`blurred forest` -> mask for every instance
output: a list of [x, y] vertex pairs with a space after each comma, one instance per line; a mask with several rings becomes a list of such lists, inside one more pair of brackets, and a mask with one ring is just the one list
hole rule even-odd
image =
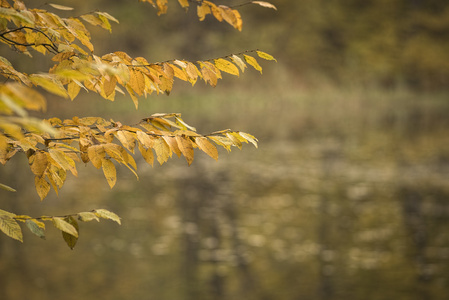
[[[446, 299], [449, 292], [449, 90], [449, 2], [433, 0], [332, 0], [271, 1], [278, 11], [251, 5], [239, 7], [244, 22], [242, 33], [211, 18], [199, 23], [193, 9], [185, 13], [174, 0], [169, 1], [168, 15], [157, 16], [150, 4], [120, 0], [98, 0], [84, 1], [62, 0], [57, 3], [73, 7], [74, 11], [61, 14], [79, 14], [98, 9], [109, 13], [120, 21], [110, 32], [90, 27], [97, 55], [119, 50], [154, 61], [173, 59], [207, 59], [257, 48], [274, 55], [279, 63], [263, 62], [263, 76], [250, 69], [236, 79], [226, 75], [216, 88], [175, 82], [171, 96], [148, 97], [136, 111], [131, 100], [123, 96], [112, 103], [87, 92], [74, 101], [49, 98], [48, 116], [65, 117], [98, 115], [132, 123], [157, 112], [180, 112], [187, 123], [192, 124], [202, 133], [228, 128], [250, 132], [260, 140], [259, 150], [246, 145], [242, 151], [221, 152], [218, 163], [199, 152], [190, 168], [183, 159], [173, 159], [162, 166], [139, 163], [139, 181], [127, 170], [118, 168], [118, 184], [111, 191], [102, 173], [91, 167], [79, 168], [79, 178], [70, 177], [58, 197], [53, 192], [43, 202], [39, 201], [25, 157], [11, 161], [0, 170], [0, 182], [16, 188], [18, 193], [0, 192], [3, 209], [26, 215], [55, 215], [100, 208], [110, 209], [122, 217], [122, 225], [106, 222], [81, 224], [79, 242], [72, 252], [57, 231], [49, 227], [46, 242], [24, 231], [24, 244], [0, 235], [0, 299], [63, 299], [264, 300], [390, 300]], [[36, 72], [52, 65], [47, 57], [35, 63], [2, 46], [0, 52], [24, 72]], [[25, 1], [28, 7], [43, 5], [45, 1]], [[229, 5], [243, 1], [224, 1]]]

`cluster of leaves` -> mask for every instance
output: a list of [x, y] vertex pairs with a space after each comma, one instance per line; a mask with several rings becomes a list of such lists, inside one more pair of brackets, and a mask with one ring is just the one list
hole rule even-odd
[[[216, 19], [221, 22], [224, 21], [228, 23], [236, 29], [240, 31], [242, 30], [242, 19], [240, 14], [238, 10], [233, 7], [228, 6], [224, 5], [218, 5], [210, 1], [202, 0], [178, 0], [180, 5], [187, 10], [190, 6], [190, 2], [197, 7], [197, 14], [200, 21], [205, 20], [206, 16], [210, 14]], [[154, 7], [158, 9], [158, 15], [165, 14], [168, 8], [168, 0], [141, 0], [139, 1], [151, 3]], [[239, 6], [250, 4], [256, 4], [264, 7], [271, 8], [276, 10], [275, 6], [268, 2], [262, 1], [250, 1], [245, 3], [238, 5]]]
[[121, 225], [121, 220], [116, 214], [105, 209], [97, 209], [90, 212], [82, 212], [74, 214], [62, 216], [43, 216], [35, 218], [25, 215], [17, 215], [7, 211], [0, 210], [0, 230], [10, 237], [23, 242], [23, 234], [18, 221], [25, 223], [27, 227], [32, 233], [45, 240], [45, 231], [46, 227], [44, 221], [50, 221], [57, 229], [61, 230], [62, 235], [68, 246], [72, 249], [75, 247], [79, 236], [79, 229], [78, 220], [84, 222], [88, 222], [93, 220], [100, 221], [100, 218], [112, 220]]
[[[99, 26], [110, 31], [112, 22], [119, 23], [114, 17], [104, 12], [87, 13], [77, 17], [62, 18], [56, 14], [43, 9], [29, 9], [19, 0], [14, 0], [13, 5], [3, 0], [0, 9], [0, 42], [21, 54], [32, 56], [31, 50], [50, 56], [55, 65], [46, 73], [28, 74], [18, 71], [7, 58], [0, 56], [0, 74], [6, 78], [6, 82], [0, 84], [0, 163], [4, 164], [18, 153], [26, 153], [31, 170], [35, 176], [35, 188], [42, 201], [53, 187], [57, 193], [66, 180], [68, 171], [77, 177], [76, 162], [90, 163], [103, 172], [111, 188], [116, 184], [116, 169], [113, 161], [130, 169], [137, 176], [137, 165], [132, 155], [137, 147], [145, 161], [152, 165], [155, 157], [161, 165], [175, 153], [179, 158], [182, 154], [190, 165], [194, 158], [194, 148], [201, 150], [214, 159], [218, 159], [217, 145], [230, 151], [233, 146], [241, 148], [243, 143], [251, 143], [257, 147], [257, 139], [249, 134], [237, 131], [224, 130], [205, 135], [198, 134], [195, 128], [185, 123], [179, 114], [154, 114], [134, 125], [128, 126], [116, 121], [93, 117], [62, 120], [55, 118], [45, 120], [29, 117], [28, 110], [46, 111], [46, 100], [37, 87], [55, 95], [74, 100], [81, 90], [94, 92], [113, 102], [117, 93], [128, 94], [137, 108], [140, 96], [164, 93], [168, 95], [172, 89], [175, 78], [195, 84], [199, 79], [215, 87], [223, 72], [237, 76], [249, 65], [261, 72], [263, 71], [255, 56], [267, 60], [276, 60], [270, 55], [257, 49], [222, 57], [194, 62], [176, 59], [151, 63], [142, 57], [133, 58], [124, 52], [115, 52], [100, 56], [95, 55], [89, 32], [84, 23]], [[190, 1], [196, 3], [202, 12], [201, 16], [211, 13], [219, 20], [226, 20], [237, 29], [241, 28], [241, 19], [237, 10], [222, 6], [218, 6], [208, 1]], [[8, 234], [4, 219], [9, 224], [21, 219], [11, 213], [2, 215], [0, 229]], [[149, 1], [157, 7], [159, 13], [165, 13], [167, 1]], [[72, 10], [72, 8], [55, 4], [47, 4], [54, 10]], [[263, 6], [270, 7], [270, 3], [259, 1], [250, 1]], [[231, 20], [230, 11], [240, 20], [238, 24]], [[186, 9], [189, 5], [188, 1], [178, 1]], [[15, 190], [5, 185], [0, 185], [2, 189]], [[70, 223], [73, 218], [69, 216], [66, 221]], [[25, 220], [37, 220], [30, 217]]]

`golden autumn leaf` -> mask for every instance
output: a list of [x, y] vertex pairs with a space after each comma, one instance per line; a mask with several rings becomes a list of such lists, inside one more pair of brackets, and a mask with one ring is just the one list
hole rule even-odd
[[95, 221], [99, 222], [99, 219], [97, 215], [92, 212], [81, 212], [76, 215], [78, 215], [78, 219], [83, 222], [88, 222], [93, 220], [97, 220]]
[[108, 219], [117, 222], [120, 226], [121, 222], [120, 217], [116, 214], [112, 212], [105, 209], [97, 209], [93, 211], [94, 214], [101, 218]]
[[92, 145], [94, 146], [90, 146], [87, 150], [88, 157], [92, 164], [94, 166], [98, 169], [102, 167], [102, 161], [105, 157], [105, 151], [102, 145]]
[[211, 13], [210, 6], [205, 3], [207, 1], [203, 1], [202, 5], [198, 5], [197, 8], [197, 14], [200, 21], [202, 21], [204, 20], [206, 15]]
[[0, 210], [0, 230], [10, 237], [20, 241], [23, 242], [23, 237], [21, 229], [19, 224], [12, 218], [16, 215], [15, 214], [2, 210]]
[[251, 143], [257, 148], [258, 148], [257, 139], [255, 137], [250, 134], [243, 132], [241, 132], [237, 133], [247, 141]]
[[260, 57], [266, 60], [273, 60], [277, 62], [277, 60], [271, 55], [267, 53], [257, 50], [256, 52], [258, 55]]
[[154, 155], [151, 149], [146, 149], [140, 144], [139, 143], [138, 148], [142, 156], [146, 162], [152, 166], [153, 166], [154, 160]]
[[59, 80], [58, 82], [57, 79], [48, 75], [38, 75], [34, 74], [29, 77], [32, 82], [36, 85], [40, 86], [49, 92], [63, 97], [66, 98], [68, 96], [67, 92]]
[[188, 0], [178, 0], [178, 1], [183, 8], [185, 8], [189, 7], [189, 5]]
[[244, 54], [244, 58], [247, 63], [253, 67], [262, 74], [262, 70], [261, 66], [260, 66], [255, 58], [251, 56]]
[[205, 137], [195, 137], [195, 142], [198, 147], [204, 152], [211, 157], [216, 160], [218, 160], [218, 152], [215, 146]]
[[117, 78], [114, 76], [113, 76], [108, 80], [105, 78], [103, 85], [104, 92], [107, 97], [109, 97], [115, 90], [117, 82]]
[[239, 72], [238, 68], [234, 64], [229, 61], [222, 58], [217, 58], [219, 59], [215, 59], [214, 62], [215, 66], [222, 71], [225, 72], [230, 73], [228, 74], [239, 76]]
[[116, 136], [119, 141], [121, 142], [124, 147], [132, 153], [134, 153], [134, 149], [136, 144], [136, 134], [125, 130], [120, 130], [116, 132]]
[[47, 4], [54, 8], [59, 10], [63, 10], [67, 11], [72, 10], [74, 9], [71, 7], [61, 5], [57, 4], [49, 3]]
[[169, 156], [170, 158], [171, 151], [168, 145], [165, 141], [165, 140], [161, 138], [158, 138], [154, 140], [153, 146], [152, 146], [157, 156], [157, 159], [158, 161], [161, 165], [168, 160]]
[[232, 144], [240, 149], [242, 149], [242, 144], [238, 137], [233, 133], [232, 132], [228, 132], [227, 134], [226, 132], [226, 136], [232, 141]]
[[145, 88], [145, 81], [143, 73], [141, 71], [134, 69], [130, 69], [130, 79], [128, 83], [132, 90], [140, 96], [142, 96], [144, 92]]
[[189, 137], [183, 136], [176, 136], [176, 140], [179, 148], [181, 152], [184, 156], [189, 165], [193, 162], [194, 156], [194, 152], [192, 143]]
[[169, 146], [172, 151], [179, 157], [181, 156], [181, 152], [178, 145], [177, 141], [174, 137], [165, 135], [161, 137], [166, 141], [166, 142]]
[[48, 166], [48, 160], [47, 153], [43, 151], [37, 151], [29, 157], [29, 162], [31, 171], [37, 176], [42, 176], [46, 170]]
[[62, 231], [62, 234], [63, 238], [69, 247], [70, 248], [73, 250], [78, 240], [79, 230], [78, 222], [71, 216], [67, 216], [69, 217], [64, 218], [64, 221], [71, 225], [76, 229], [77, 235], [78, 236], [75, 236], [72, 234], [65, 232], [67, 231]]
[[71, 224], [65, 220], [61, 217], [53, 217], [52, 219], [54, 226], [58, 229], [71, 235], [75, 237], [78, 237], [78, 232], [76, 228]]
[[72, 81], [67, 86], [67, 91], [70, 98], [72, 100], [77, 96], [81, 88], [79, 85]]
[[216, 73], [214, 72], [209, 68], [205, 66], [201, 70], [202, 75], [205, 82], [210, 84], [210, 85], [214, 87], [217, 85], [218, 79]]
[[116, 170], [115, 166], [111, 161], [110, 159], [103, 159], [102, 162], [102, 166], [103, 172], [105, 176], [110, 187], [112, 189], [115, 184], [117, 179], [116, 174]]

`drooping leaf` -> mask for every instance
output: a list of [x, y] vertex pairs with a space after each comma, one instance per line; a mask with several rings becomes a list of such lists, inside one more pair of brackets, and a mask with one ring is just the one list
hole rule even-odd
[[104, 159], [105, 155], [105, 150], [103, 146], [101, 145], [93, 145], [87, 149], [88, 155], [89, 158], [92, 164], [93, 165], [98, 169], [102, 167], [102, 160]]
[[105, 176], [110, 187], [111, 189], [115, 185], [117, 178], [116, 173], [116, 169], [114, 164], [108, 159], [103, 159], [102, 162], [102, 168]]
[[237, 67], [232, 63], [229, 61], [222, 58], [217, 58], [219, 59], [215, 59], [214, 62], [215, 66], [222, 71], [229, 73], [229, 74], [239, 76], [239, 71]]
[[29, 157], [29, 162], [31, 171], [37, 176], [42, 176], [48, 167], [48, 160], [47, 153], [43, 151], [36, 151], [34, 154]]
[[261, 66], [260, 66], [255, 58], [251, 56], [244, 54], [244, 58], [246, 62], [257, 70], [262, 74], [262, 70]]
[[118, 223], [118, 224], [122, 224], [121, 223], [120, 217], [116, 214], [112, 212], [105, 209], [97, 209], [93, 211], [98, 217], [106, 219], [109, 219]]
[[51, 76], [43, 74], [39, 74], [41, 75], [32, 75], [29, 77], [31, 81], [35, 84], [40, 86], [49, 92], [63, 97], [67, 98], [68, 94], [64, 87], [63, 86], [60, 81], [59, 81], [55, 78]]
[[178, 144], [178, 146], [181, 152], [190, 166], [193, 161], [194, 157], [194, 152], [192, 143], [189, 137], [183, 136], [176, 136], [176, 140]]
[[28, 227], [31, 232], [40, 238], [45, 240], [45, 227], [39, 226], [37, 222], [45, 226], [43, 223], [33, 219], [27, 219], [25, 222], [26, 226]]
[[268, 2], [264, 1], [251, 1], [251, 3], [257, 4], [263, 7], [270, 8], [276, 10], [278, 9], [272, 4]]
[[250, 142], [257, 148], [258, 148], [257, 139], [253, 136], [250, 134], [243, 132], [239, 132], [239, 135], [245, 139], [246, 140]]
[[23, 242], [23, 237], [21, 229], [19, 224], [12, 218], [16, 215], [15, 214], [2, 210], [0, 210], [0, 230], [10, 237], [19, 241]]
[[216, 160], [218, 160], [218, 152], [215, 146], [205, 137], [196, 137], [195, 140], [196, 145], [204, 152], [211, 157]]
[[234, 63], [240, 68], [243, 73], [244, 71], [247, 66], [246, 65], [241, 58], [236, 55], [232, 55], [231, 58]]
[[43, 200], [48, 194], [50, 190], [50, 184], [46, 181], [44, 177], [39, 176], [35, 176], [35, 187], [38, 194], [41, 200]]
[[71, 7], [61, 5], [57, 4], [49, 3], [47, 4], [49, 5], [56, 9], [61, 10], [70, 11], [68, 10], [73, 10], [73, 8]]
[[13, 188], [7, 185], [0, 183], [0, 189], [1, 189], [12, 192], [16, 192], [17, 191]]
[[98, 217], [95, 213], [91, 212], [81, 212], [77, 214], [80, 221], [87, 222], [94, 220], [95, 220], [99, 222], [99, 218]]
[[54, 226], [58, 229], [71, 235], [75, 237], [78, 237], [78, 232], [76, 228], [62, 217], [53, 217], [52, 219]]
[[273, 60], [277, 62], [277, 60], [271, 55], [267, 53], [257, 50], [256, 52], [258, 55], [260, 57], [266, 60]]
[[64, 221], [74, 227], [77, 233], [77, 235], [76, 236], [65, 231], [62, 231], [62, 235], [68, 246], [73, 250], [78, 240], [79, 234], [79, 229], [78, 222], [71, 216], [67, 216], [69, 217], [64, 218]]

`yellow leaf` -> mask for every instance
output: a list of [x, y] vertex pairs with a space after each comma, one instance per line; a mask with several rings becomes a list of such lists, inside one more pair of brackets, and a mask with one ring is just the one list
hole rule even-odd
[[92, 145], [87, 149], [88, 157], [93, 165], [98, 169], [102, 167], [102, 161], [105, 157], [105, 151], [102, 145]]
[[192, 143], [189, 137], [181, 136], [176, 136], [176, 140], [178, 144], [178, 146], [180, 150], [186, 159], [187, 160], [189, 166], [193, 161], [194, 157], [194, 152]]
[[203, 76], [204, 81], [214, 87], [217, 85], [218, 79], [216, 75], [212, 70], [207, 67], [203, 67], [201, 70], [201, 72]]
[[0, 230], [10, 237], [19, 241], [23, 242], [23, 238], [21, 229], [19, 224], [12, 218], [16, 215], [15, 214], [2, 210], [0, 210]]
[[64, 151], [55, 149], [49, 149], [49, 153], [51, 157], [55, 162], [59, 164], [60, 167], [66, 170], [70, 170], [73, 175], [77, 176], [76, 166], [74, 160], [69, 157], [68, 157]]
[[273, 10], [277, 10], [277, 8], [272, 4], [268, 2], [262, 1], [251, 1], [251, 3], [257, 4], [263, 7], [275, 9]]
[[277, 62], [277, 60], [271, 55], [267, 53], [261, 51], [257, 51], [255, 52], [259, 55], [258, 56], [266, 60], [273, 60]]
[[38, 75], [34, 74], [29, 76], [30, 80], [36, 85], [40, 86], [49, 92], [63, 97], [67, 98], [67, 92], [64, 88], [60, 81], [48, 75]]
[[72, 81], [67, 86], [67, 91], [70, 98], [72, 100], [77, 96], [81, 88], [76, 82]]
[[84, 15], [81, 15], [81, 18], [92, 25], [96, 26], [100, 26], [102, 25], [102, 21], [99, 17], [92, 14], [88, 14]]
[[178, 146], [178, 144], [175, 138], [173, 137], [164, 135], [162, 137], [166, 142], [174, 153], [179, 157], [181, 156], [181, 152]]
[[211, 13], [210, 6], [205, 3], [204, 4], [204, 0], [201, 6], [199, 4], [197, 7], [197, 14], [200, 21], [202, 21], [204, 20], [206, 15]]
[[246, 62], [252, 66], [261, 73], [262, 73], [262, 69], [260, 65], [258, 63], [254, 57], [244, 54], [244, 58]]
[[183, 8], [185, 8], [189, 7], [189, 5], [188, 0], [178, 0], [178, 1]]
[[[78, 237], [66, 232], [67, 231], [62, 231], [63, 238], [69, 247], [73, 250], [77, 242], [78, 238]], [[79, 227], [77, 221], [71, 216], [64, 218], [64, 221], [73, 226], [76, 230], [77, 234], [79, 234]]]
[[237, 67], [232, 63], [229, 61], [222, 58], [219, 58], [214, 60], [215, 66], [222, 71], [226, 72], [233, 75], [239, 76], [239, 71]]
[[38, 151], [29, 157], [29, 162], [31, 171], [37, 176], [42, 176], [46, 170], [48, 166], [48, 158], [46, 153], [42, 151]]
[[99, 218], [92, 212], [82, 212], [77, 214], [80, 221], [87, 222], [94, 220], [98, 221], [99, 223]]
[[137, 110], [138, 106], [138, 99], [135, 94], [132, 88], [128, 85], [126, 85], [126, 89], [128, 92]]
[[184, 81], [188, 81], [188, 77], [185, 71], [171, 64], [169, 64], [171, 68], [172, 68], [174, 72], [174, 76]]
[[186, 62], [187, 65], [185, 69], [188, 77], [189, 78], [189, 82], [193, 85], [195, 84], [199, 75], [201, 74], [198, 69], [194, 64], [190, 62]]
[[123, 156], [121, 150], [122, 152], [122, 147], [119, 145], [112, 143], [107, 143], [102, 145], [105, 150], [106, 154], [107, 154], [112, 158], [116, 160], [117, 162], [126, 164], [125, 158]]
[[223, 17], [220, 10], [215, 4], [208, 1], [206, 2], [209, 2], [210, 8], [213, 15], [219, 22], [221, 22], [223, 21]]
[[105, 79], [103, 85], [104, 92], [107, 97], [114, 93], [117, 82], [117, 78], [114, 76], [112, 76], [109, 80]]
[[50, 3], [47, 4], [51, 6], [54, 8], [59, 10], [63, 10], [67, 11], [69, 10], [73, 10], [73, 8], [71, 7], [69, 7], [61, 5]]
[[105, 209], [97, 209], [93, 211], [98, 217], [111, 220], [116, 222], [121, 225], [121, 221], [119, 216], [114, 213], [109, 211]]
[[152, 146], [156, 153], [158, 162], [162, 165], [163, 163], [167, 161], [170, 156], [171, 151], [165, 140], [161, 138], [158, 138], [154, 140], [153, 146]]
[[0, 182], [0, 189], [1, 189], [12, 192], [16, 192], [17, 191], [13, 188], [4, 184], [1, 184]]
[[218, 7], [224, 20], [235, 28], [241, 31], [242, 27], [242, 20], [240, 15], [238, 11], [223, 5], [221, 5]]
[[238, 134], [246, 140], [250, 142], [257, 148], [258, 148], [257, 139], [253, 136], [247, 133], [242, 132], [238, 132], [240, 133]]
[[43, 200], [48, 194], [50, 190], [50, 185], [44, 178], [39, 176], [35, 176], [35, 187], [38, 194], [41, 200]]
[[54, 226], [58, 229], [71, 235], [75, 237], [78, 237], [78, 232], [76, 228], [71, 224], [64, 220], [64, 218], [60, 217], [53, 217], [52, 219]]
[[198, 147], [204, 152], [211, 157], [216, 160], [218, 160], [218, 152], [215, 146], [205, 137], [195, 137], [195, 142]]
[[117, 177], [116, 176], [116, 169], [113, 163], [108, 159], [103, 159], [102, 162], [102, 166], [104, 174], [107, 180], [110, 187], [111, 189], [115, 185]]
[[151, 149], [146, 149], [140, 144], [138, 145], [139, 151], [140, 151], [142, 156], [146, 162], [152, 166], [153, 166], [154, 161], [154, 157], [153, 153]]
[[232, 142], [232, 144], [240, 149], [242, 149], [242, 144], [240, 140], [232, 133], [226, 133], [226, 135]]
[[221, 136], [209, 136], [209, 140], [210, 139], [216, 143], [218, 145], [223, 147], [229, 152], [231, 149], [231, 147], [233, 144], [231, 140], [229, 138]]
[[121, 131], [117, 131], [116, 136], [125, 148], [129, 150], [132, 153], [134, 153], [134, 149], [136, 144], [136, 134], [130, 132], [125, 130], [119, 130]]
[[133, 90], [140, 96], [142, 96], [145, 89], [145, 81], [143, 73], [139, 71], [134, 69], [130, 69], [130, 79], [128, 83], [132, 90]]
[[138, 130], [136, 133], [137, 138], [141, 145], [145, 146], [148, 149], [153, 147], [153, 140], [147, 135], [149, 134], [143, 133], [145, 132]]
[[247, 66], [246, 65], [241, 58], [236, 55], [232, 55], [231, 58], [234, 63], [240, 68], [243, 73], [244, 71]]

